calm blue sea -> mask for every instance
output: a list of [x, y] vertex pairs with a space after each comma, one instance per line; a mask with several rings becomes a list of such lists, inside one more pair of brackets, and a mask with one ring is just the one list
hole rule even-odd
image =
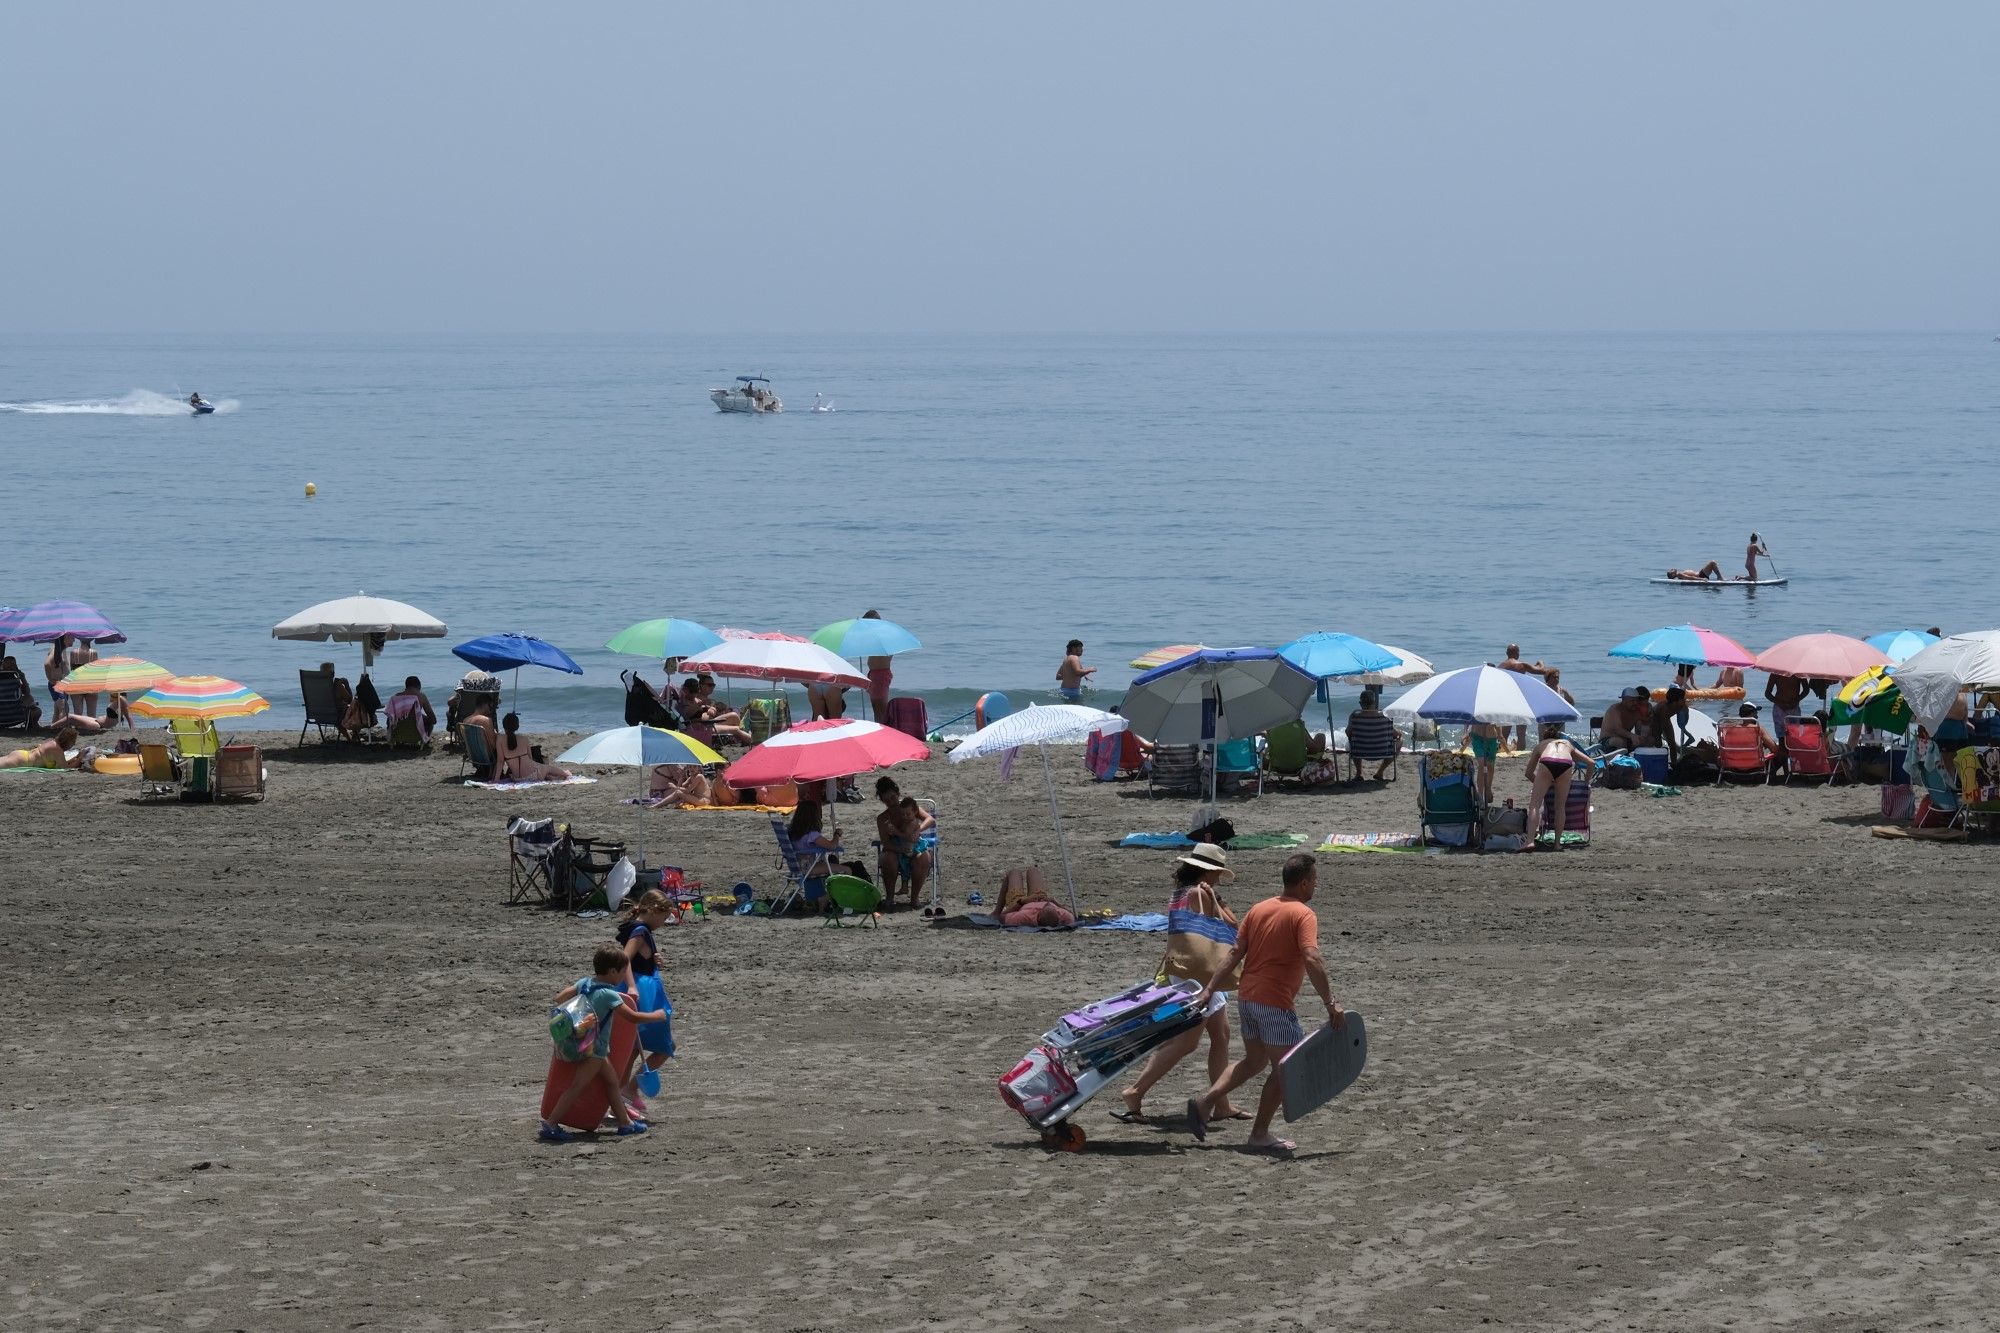
[[[415, 603], [450, 624], [447, 641], [390, 646], [377, 681], [417, 674], [440, 691], [463, 670], [449, 644], [510, 629], [559, 642], [588, 668], [582, 679], [524, 671], [520, 703], [530, 726], [615, 724], [619, 667], [659, 668], [600, 649], [626, 623], [661, 615], [800, 634], [874, 606], [925, 640], [897, 664], [898, 686], [927, 694], [935, 724], [987, 689], [1046, 698], [1065, 639], [1082, 637], [1107, 705], [1131, 676], [1126, 659], [1165, 642], [1275, 644], [1314, 629], [1342, 629], [1416, 650], [1446, 668], [1497, 659], [1508, 640], [1556, 665], [1582, 703], [1603, 702], [1644, 672], [1603, 653], [1638, 630], [1694, 619], [1760, 648], [1794, 632], [2000, 625], [1991, 575], [1996, 523], [1981, 497], [2000, 414], [2000, 347], [1978, 334], [959, 337], [77, 337], [0, 339], [1, 605], [75, 596], [111, 614], [139, 653], [179, 671], [230, 674], [269, 695], [274, 726], [299, 719], [296, 669], [333, 656], [352, 675], [359, 648], [274, 642], [269, 627], [307, 604], [363, 590]], [[1734, 569], [1754, 527], [1792, 585], [1756, 593], [1655, 587], [1647, 576], [1712, 557]], [[790, 411], [757, 418], [716, 413], [705, 390], [745, 373], [768, 373]], [[227, 410], [195, 420], [173, 403], [194, 388]], [[835, 414], [807, 413], [816, 390], [836, 400]]]

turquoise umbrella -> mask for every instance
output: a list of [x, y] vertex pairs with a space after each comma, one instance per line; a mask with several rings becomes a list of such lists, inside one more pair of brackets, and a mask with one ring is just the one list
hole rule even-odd
[[698, 622], [675, 618], [662, 618], [637, 623], [626, 628], [607, 643], [606, 647], [613, 652], [662, 659], [687, 657], [722, 643], [721, 637]]
[[900, 625], [883, 619], [863, 617], [836, 622], [822, 628], [813, 634], [811, 641], [845, 658], [888, 656], [919, 649], [922, 645], [915, 635]]

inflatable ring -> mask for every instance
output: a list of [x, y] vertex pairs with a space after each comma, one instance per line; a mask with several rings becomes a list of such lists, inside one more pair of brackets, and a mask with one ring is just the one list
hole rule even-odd
[[94, 771], [101, 774], [111, 774], [133, 776], [141, 773], [141, 761], [138, 755], [119, 754], [98, 756], [93, 763]]
[[[1686, 700], [1697, 702], [1704, 701], [1738, 701], [1744, 698], [1746, 692], [1742, 686], [1721, 688], [1700, 688], [1684, 690]], [[1662, 688], [1652, 690], [1652, 698], [1655, 703], [1664, 702], [1667, 692]]]

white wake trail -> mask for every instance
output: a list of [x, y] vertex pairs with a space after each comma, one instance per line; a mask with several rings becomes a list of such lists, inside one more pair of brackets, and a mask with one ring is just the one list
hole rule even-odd
[[[37, 415], [94, 415], [165, 416], [188, 415], [192, 410], [183, 399], [144, 389], [135, 389], [115, 400], [59, 400], [20, 402], [0, 402], [0, 411]], [[234, 412], [241, 405], [237, 399], [220, 399], [212, 403], [217, 414]]]

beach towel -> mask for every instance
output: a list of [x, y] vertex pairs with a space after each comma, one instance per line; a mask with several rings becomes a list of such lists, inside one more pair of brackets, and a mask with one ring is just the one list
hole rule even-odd
[[[1566, 848], [1574, 848], [1589, 847], [1590, 836], [1587, 832], [1573, 831], [1566, 831], [1561, 834], [1561, 845]], [[1553, 830], [1545, 830], [1536, 840], [1538, 846], [1547, 846], [1554, 837]]]
[[1132, 847], [1152, 849], [1187, 849], [1197, 844], [1184, 833], [1148, 833], [1140, 832], [1126, 835], [1117, 845], [1121, 847]]
[[599, 779], [580, 775], [574, 775], [566, 779], [560, 780], [489, 782], [468, 779], [462, 784], [466, 787], [495, 791], [517, 791], [544, 786], [595, 784]]
[[1421, 833], [1393, 832], [1373, 833], [1332, 833], [1314, 850], [1323, 853], [1348, 852], [1378, 852], [1391, 853], [1420, 851], [1424, 845]]
[[[1226, 840], [1223, 846], [1233, 851], [1284, 849], [1306, 845], [1309, 840], [1305, 834], [1279, 832], [1273, 833], [1239, 834]], [[1118, 847], [1175, 850], [1182, 850], [1195, 846], [1197, 840], [1182, 833], [1141, 833], [1128, 834], [1118, 842]]]
[[1161, 913], [1129, 913], [1105, 920], [1080, 923], [1077, 929], [1140, 932], [1165, 932], [1168, 928], [1168, 915]]

